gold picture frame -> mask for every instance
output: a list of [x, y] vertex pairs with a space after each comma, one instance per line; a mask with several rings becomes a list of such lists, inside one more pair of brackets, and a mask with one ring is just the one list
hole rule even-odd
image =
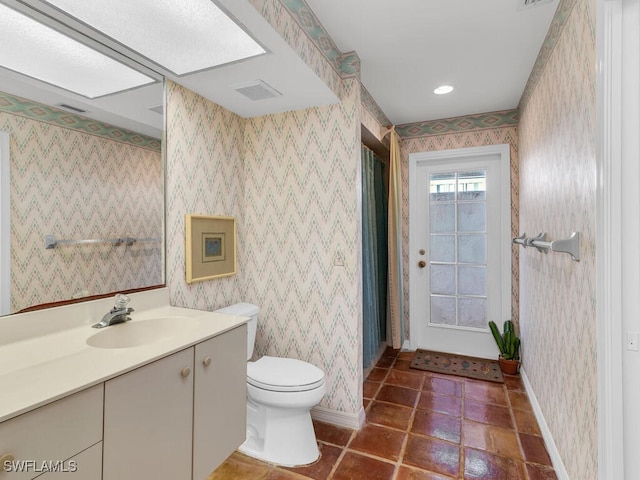
[[187, 214], [185, 220], [186, 240], [185, 244], [186, 262], [186, 280], [187, 284], [224, 277], [236, 274], [236, 222], [234, 217], [214, 216]]

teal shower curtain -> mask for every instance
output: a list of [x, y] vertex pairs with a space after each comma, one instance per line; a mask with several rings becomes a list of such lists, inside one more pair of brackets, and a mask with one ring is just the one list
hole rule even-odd
[[371, 150], [363, 145], [362, 150], [362, 204], [363, 306], [363, 363], [364, 369], [370, 367], [375, 358], [381, 342], [386, 341], [387, 285], [388, 254], [387, 247], [387, 196], [383, 180], [383, 163]]

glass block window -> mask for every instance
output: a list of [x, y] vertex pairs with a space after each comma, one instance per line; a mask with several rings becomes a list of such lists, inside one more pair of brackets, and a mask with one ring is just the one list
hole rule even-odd
[[486, 282], [487, 252], [486, 170], [466, 170], [458, 171], [431, 173], [429, 179], [429, 234], [430, 322], [434, 324], [483, 329], [487, 329], [487, 286]]

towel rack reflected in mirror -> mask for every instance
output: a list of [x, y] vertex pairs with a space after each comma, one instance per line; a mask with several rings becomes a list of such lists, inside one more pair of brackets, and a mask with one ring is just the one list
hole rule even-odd
[[74, 245], [81, 244], [90, 244], [111, 243], [117, 246], [124, 244], [124, 245], [129, 246], [139, 242], [160, 242], [161, 238], [152, 237], [142, 238], [130, 237], [128, 236], [115, 238], [95, 239], [62, 240], [56, 239], [55, 235], [45, 235], [45, 249], [53, 249], [62, 244]]

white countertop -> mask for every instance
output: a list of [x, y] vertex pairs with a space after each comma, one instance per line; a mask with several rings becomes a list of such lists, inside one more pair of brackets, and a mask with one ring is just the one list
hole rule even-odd
[[236, 327], [246, 322], [248, 318], [169, 306], [167, 289], [161, 289], [131, 295], [132, 320], [126, 324], [170, 317], [182, 323], [170, 337], [156, 339], [150, 343], [127, 348], [100, 348], [87, 345], [87, 339], [95, 334], [119, 327], [118, 325], [101, 329], [90, 328], [114, 305], [112, 299], [100, 300], [0, 318], [0, 422], [107, 380], [160, 358], [184, 349]]

